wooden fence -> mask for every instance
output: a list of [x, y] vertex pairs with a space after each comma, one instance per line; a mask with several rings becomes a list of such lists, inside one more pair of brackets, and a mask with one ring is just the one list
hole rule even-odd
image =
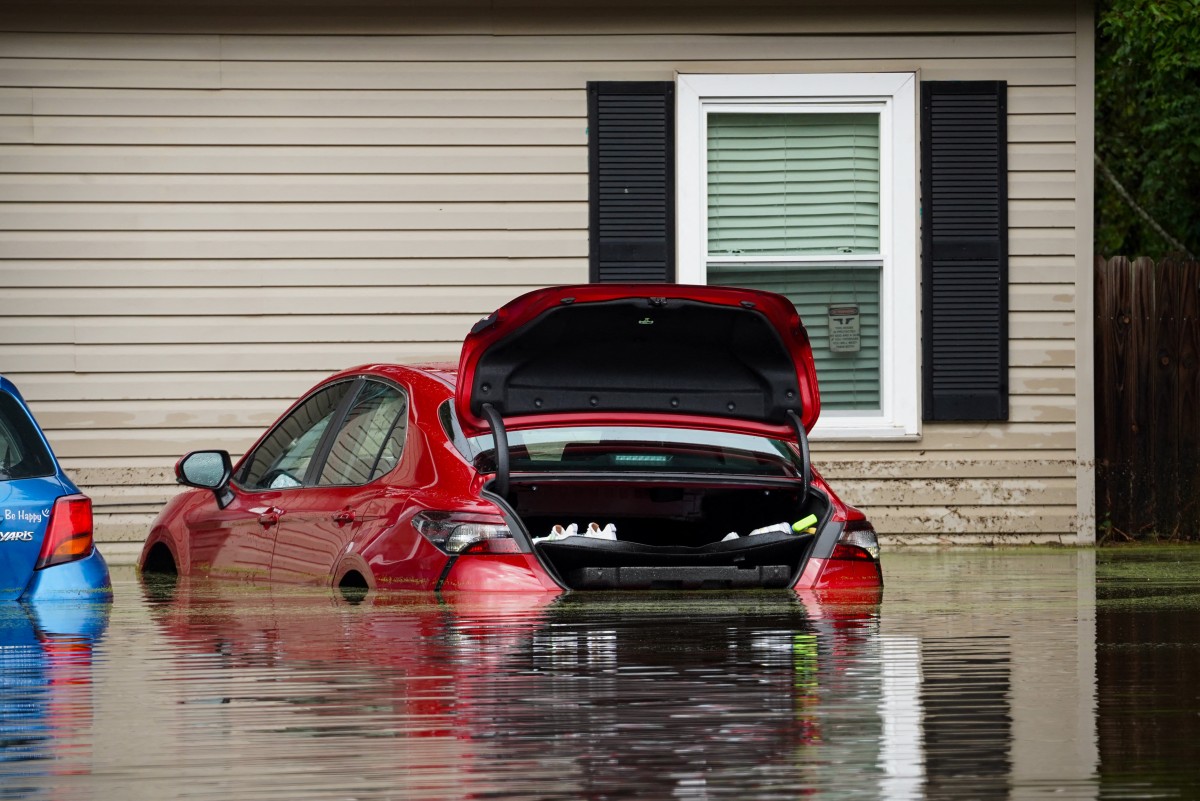
[[1118, 258], [1096, 260], [1095, 291], [1097, 510], [1101, 536], [1110, 539], [1167, 539], [1200, 540], [1200, 262]]

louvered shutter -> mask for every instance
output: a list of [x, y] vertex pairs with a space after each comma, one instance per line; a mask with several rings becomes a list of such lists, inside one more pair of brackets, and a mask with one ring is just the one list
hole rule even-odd
[[922, 82], [922, 167], [924, 416], [929, 421], [978, 420], [1007, 420], [1008, 406], [1006, 83], [1002, 82]]
[[589, 249], [590, 280], [594, 282], [674, 282], [675, 273], [674, 83], [670, 82], [588, 82], [589, 129]]

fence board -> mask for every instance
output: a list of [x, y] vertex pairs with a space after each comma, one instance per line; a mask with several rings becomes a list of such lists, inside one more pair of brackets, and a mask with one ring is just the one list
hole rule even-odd
[[1143, 524], [1156, 508], [1152, 462], [1153, 446], [1151, 437], [1155, 375], [1152, 367], [1157, 349], [1157, 329], [1155, 319], [1154, 262], [1146, 258], [1138, 258], [1133, 262], [1132, 277], [1131, 319], [1127, 349], [1124, 354], [1123, 372], [1126, 377], [1125, 407], [1129, 423], [1126, 427], [1131, 462], [1129, 466], [1131, 526]]
[[[1152, 415], [1150, 419], [1154, 433], [1178, 431], [1182, 422], [1177, 414], [1178, 372], [1179, 329], [1172, 307], [1181, 290], [1179, 279], [1184, 272], [1165, 262], [1154, 273], [1155, 317], [1148, 321], [1154, 332], [1156, 348], [1149, 367], [1153, 374]], [[1161, 529], [1172, 531], [1178, 529], [1180, 522], [1180, 502], [1178, 482], [1171, 479], [1179, 470], [1178, 437], [1158, 436], [1153, 461], [1147, 466], [1152, 485], [1152, 515]]]
[[1175, 396], [1174, 419], [1179, 420], [1180, 434], [1175, 443], [1179, 456], [1178, 462], [1179, 532], [1188, 534], [1192, 537], [1200, 537], [1200, 415], [1197, 411], [1200, 407], [1200, 261], [1177, 265], [1178, 288], [1176, 314], [1178, 389]]
[[1128, 538], [1163, 537], [1196, 539], [1200, 535], [1200, 415], [1195, 414], [1200, 395], [1200, 263], [1166, 260], [1156, 265], [1152, 259], [1097, 258], [1095, 283], [1097, 411], [1097, 518], [1111, 524], [1113, 536]]

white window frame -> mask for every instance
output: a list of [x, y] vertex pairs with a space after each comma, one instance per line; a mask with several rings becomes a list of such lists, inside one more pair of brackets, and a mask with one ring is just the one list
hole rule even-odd
[[[707, 284], [707, 117], [708, 113], [799, 110], [815, 112], [842, 111], [872, 111], [880, 114], [880, 202], [881, 320], [880, 367], [881, 411], [877, 413], [845, 410], [824, 410], [811, 436], [818, 440], [917, 439], [920, 435], [920, 307], [919, 302], [916, 74], [910, 73], [840, 73], [824, 74], [677, 75], [676, 96], [677, 199], [677, 273], [680, 283]], [[818, 256], [787, 260], [822, 262], [843, 261], [864, 262], [876, 257], [869, 255], [852, 257]], [[763, 262], [779, 262], [780, 256], [759, 257]], [[822, 321], [808, 320], [806, 325], [820, 325]]]

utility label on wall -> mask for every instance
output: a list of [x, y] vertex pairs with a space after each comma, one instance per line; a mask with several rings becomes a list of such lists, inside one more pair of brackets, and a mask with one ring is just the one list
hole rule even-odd
[[860, 311], [858, 305], [830, 305], [828, 309], [829, 333], [829, 350], [834, 353], [858, 353], [861, 349], [860, 326]]

